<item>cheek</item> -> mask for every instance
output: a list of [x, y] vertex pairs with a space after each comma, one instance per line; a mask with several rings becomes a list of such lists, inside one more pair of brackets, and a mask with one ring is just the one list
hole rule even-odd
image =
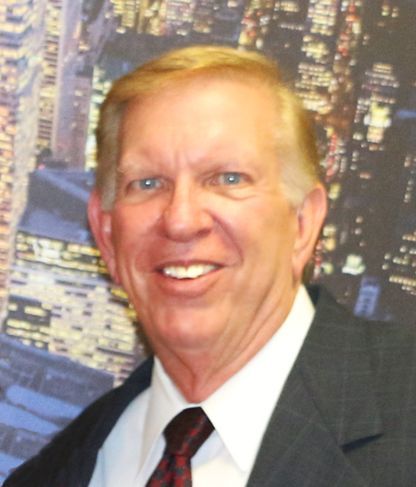
[[276, 272], [286, 268], [286, 262], [289, 266], [290, 264], [295, 244], [297, 226], [295, 213], [290, 209], [270, 204], [257, 209], [251, 216], [252, 221], [250, 235], [253, 242], [253, 247], [257, 255], [258, 262], [262, 261]]
[[152, 232], [151, 229], [154, 225], [153, 220], [150, 213], [139, 211], [133, 206], [128, 206], [116, 210], [114, 219], [115, 223], [112, 229], [113, 241], [119, 261], [123, 261], [127, 262], [137, 258], [138, 254], [146, 254], [146, 248], [151, 247]]
[[296, 226], [296, 218], [294, 212], [285, 205], [277, 203], [271, 198], [260, 202], [253, 202], [248, 205], [244, 205], [229, 218], [230, 225], [240, 233], [260, 245], [272, 245], [277, 242], [284, 243], [292, 242]]
[[160, 209], [155, 205], [147, 204], [149, 205], [120, 204], [114, 211], [115, 228], [113, 228], [114, 237], [122, 240], [123, 238], [127, 241], [148, 235], [150, 230], [153, 228], [160, 217]]

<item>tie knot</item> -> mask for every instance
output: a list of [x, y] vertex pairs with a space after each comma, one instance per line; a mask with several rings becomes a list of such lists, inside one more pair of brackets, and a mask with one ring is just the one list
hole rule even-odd
[[197, 451], [202, 444], [209, 436], [213, 430], [213, 426], [209, 419], [200, 407], [195, 407], [184, 410], [172, 419], [165, 429], [164, 433], [166, 440], [166, 446], [169, 452], [175, 455], [185, 456], [191, 458]]

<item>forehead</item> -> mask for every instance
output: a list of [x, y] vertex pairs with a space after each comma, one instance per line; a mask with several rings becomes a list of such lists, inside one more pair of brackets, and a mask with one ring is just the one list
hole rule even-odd
[[270, 134], [275, 128], [278, 122], [278, 114], [270, 89], [257, 83], [206, 78], [198, 78], [175, 83], [165, 88], [159, 92], [145, 97], [131, 100], [127, 105], [124, 111], [121, 122], [121, 137], [122, 145], [134, 141], [143, 141], [153, 137], [160, 137], [167, 131], [192, 137], [199, 133], [207, 137], [216, 133], [229, 133], [236, 130], [236, 137], [240, 132], [246, 134], [251, 133], [256, 134], [266, 131]]

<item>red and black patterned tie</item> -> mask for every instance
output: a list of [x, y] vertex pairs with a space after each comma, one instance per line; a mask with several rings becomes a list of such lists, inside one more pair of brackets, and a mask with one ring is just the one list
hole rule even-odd
[[160, 461], [146, 485], [146, 487], [192, 487], [191, 466], [191, 458], [211, 433], [213, 429], [213, 425], [200, 407], [186, 409], [173, 418], [164, 430], [164, 434], [166, 439], [166, 448]]

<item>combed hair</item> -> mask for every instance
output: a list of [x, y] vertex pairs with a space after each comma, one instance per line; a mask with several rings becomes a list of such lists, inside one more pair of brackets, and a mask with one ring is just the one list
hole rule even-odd
[[269, 89], [271, 96], [271, 102], [275, 103], [278, 122], [276, 128], [276, 149], [282, 164], [282, 176], [283, 188], [292, 204], [297, 207], [319, 179], [319, 160], [316, 147], [313, 127], [307, 114], [295, 94], [287, 87], [275, 62], [258, 53], [243, 51], [228, 47], [216, 46], [194, 46], [171, 51], [155, 59], [148, 62], [114, 82], [101, 108], [97, 134], [97, 162], [96, 185], [101, 197], [103, 209], [110, 210], [116, 197], [118, 151], [120, 123], [126, 105], [133, 100], [137, 101], [162, 92], [165, 88], [199, 78], [220, 79], [263, 86]]

